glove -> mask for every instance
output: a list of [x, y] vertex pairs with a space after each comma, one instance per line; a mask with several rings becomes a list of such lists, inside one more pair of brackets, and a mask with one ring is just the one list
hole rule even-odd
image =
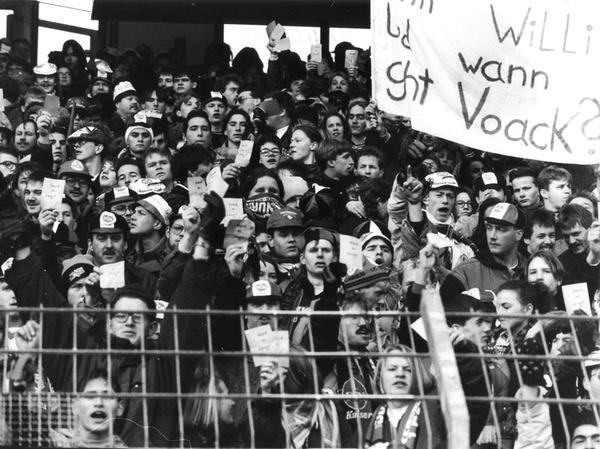
[[214, 244], [215, 239], [219, 232], [220, 224], [225, 216], [225, 209], [223, 201], [216, 193], [211, 191], [211, 193], [205, 194], [204, 199], [206, 203], [206, 206], [201, 214], [200, 227], [200, 235], [206, 240]]
[[347, 275], [347, 267], [345, 264], [338, 262], [332, 262], [323, 272], [324, 287], [323, 300], [328, 301], [336, 301], [337, 292], [342, 283], [342, 279]]

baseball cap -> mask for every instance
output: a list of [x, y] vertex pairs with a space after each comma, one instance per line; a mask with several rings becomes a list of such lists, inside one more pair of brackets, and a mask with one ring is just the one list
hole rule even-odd
[[136, 90], [130, 81], [122, 81], [115, 85], [113, 93], [113, 102], [116, 103], [120, 102], [124, 98], [128, 96], [133, 95], [137, 96], [137, 92]]
[[491, 189], [500, 190], [504, 189], [505, 185], [505, 181], [502, 176], [498, 176], [492, 172], [485, 172], [475, 179], [473, 183], [474, 189], [476, 193], [487, 189]]
[[337, 253], [337, 240], [335, 234], [329, 230], [321, 227], [312, 227], [305, 230], [304, 234], [305, 242], [305, 248], [308, 243], [312, 241], [325, 240], [330, 242]]
[[146, 209], [153, 215], [160, 220], [163, 225], [169, 225], [169, 219], [172, 213], [172, 209], [171, 208], [164, 198], [157, 194], [155, 194], [142, 199], [138, 200], [136, 204]]
[[105, 208], [107, 209], [114, 205], [129, 202], [133, 202], [137, 201], [137, 195], [134, 191], [124, 186], [121, 187], [115, 187], [106, 193], [104, 199], [105, 204]]
[[59, 171], [58, 175], [60, 176], [68, 174], [81, 176], [86, 177], [90, 179], [92, 178], [84, 164], [78, 160], [70, 160], [72, 161], [67, 161], [62, 164]]
[[265, 303], [279, 303], [282, 296], [280, 288], [275, 284], [269, 281], [263, 280], [259, 280], [254, 282], [246, 288], [246, 297], [248, 303], [256, 303], [260, 304]]
[[208, 95], [204, 98], [203, 105], [205, 106], [209, 103], [213, 101], [219, 101], [225, 105], [227, 105], [227, 101], [221, 93], [217, 91], [209, 91]]
[[433, 190], [443, 188], [449, 188], [458, 189], [458, 184], [455, 178], [451, 173], [447, 172], [439, 171], [441, 172], [435, 172], [426, 176], [425, 179], [425, 183], [427, 184], [428, 190]]
[[71, 134], [68, 138], [68, 142], [72, 144], [77, 141], [90, 141], [94, 142], [98, 144], [106, 145], [107, 137], [105, 133], [100, 129], [96, 127], [90, 126], [86, 126], [77, 130]]
[[377, 283], [377, 282], [389, 279], [390, 271], [387, 269], [379, 267], [372, 267], [364, 271], [359, 271], [346, 279], [343, 284], [346, 291], [360, 290], [361, 289], [370, 287]]
[[154, 135], [150, 119], [144, 111], [140, 111], [134, 115], [133, 119], [133, 123], [130, 123], [127, 128], [124, 137], [126, 141], [133, 130], [137, 128], [142, 128], [148, 131], [153, 139]]
[[129, 228], [125, 219], [121, 216], [107, 211], [105, 211], [100, 214], [95, 214], [91, 217], [90, 224], [90, 233], [99, 233], [106, 234], [123, 233], [127, 235]]
[[270, 216], [267, 221], [267, 232], [273, 229], [286, 228], [303, 228], [302, 219], [302, 214], [298, 211], [294, 209], [290, 208], [283, 208], [281, 209], [275, 209]]
[[518, 229], [522, 229], [525, 224], [525, 216], [517, 207], [512, 204], [504, 202], [501, 202], [486, 210], [485, 215], [485, 221], [491, 223], [502, 225], [514, 226]]
[[45, 76], [51, 76], [56, 74], [57, 72], [57, 66], [54, 64], [46, 62], [35, 66], [33, 69], [33, 73], [36, 75]]
[[361, 249], [364, 249], [369, 242], [374, 239], [378, 238], [384, 241], [388, 246], [391, 252], [393, 253], [393, 246], [391, 240], [385, 235], [383, 233], [379, 227], [374, 221], [370, 221], [368, 231], [361, 234], [357, 236], [360, 240], [361, 244]]
[[94, 264], [91, 256], [87, 255], [75, 255], [75, 256], [65, 260], [63, 263], [63, 269], [61, 274], [61, 278], [64, 284], [68, 286], [79, 280], [88, 276], [92, 271], [93, 273]]

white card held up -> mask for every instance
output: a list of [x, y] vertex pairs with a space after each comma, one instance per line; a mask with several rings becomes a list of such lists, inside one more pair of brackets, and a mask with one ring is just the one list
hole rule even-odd
[[249, 140], [241, 140], [236, 156], [235, 160], [235, 164], [240, 167], [246, 167], [249, 165], [252, 154], [253, 146], [254, 142]]
[[291, 47], [290, 39], [286, 37], [277, 41], [275, 45], [273, 50], [276, 52], [290, 51]]
[[204, 196], [204, 194], [208, 192], [206, 181], [203, 177], [196, 176], [194, 177], [187, 177], [187, 184], [189, 195], [189, 204], [193, 207], [198, 209], [202, 208], [202, 203]]
[[562, 285], [562, 292], [566, 310], [570, 316], [575, 310], [580, 309], [590, 316], [592, 315], [591, 306], [587, 284], [588, 283], [578, 283], [574, 284]]
[[49, 178], [44, 178], [42, 186], [42, 192], [40, 200], [41, 208], [43, 210], [51, 209], [55, 210], [59, 208], [61, 203], [64, 196], [65, 184], [65, 180], [61, 180]]
[[207, 174], [206, 181], [207, 187], [209, 191], [213, 191], [222, 198], [229, 188], [229, 184], [223, 180], [221, 171], [220, 167], [216, 166]]
[[243, 219], [244, 215], [243, 206], [243, 202], [241, 198], [223, 198], [223, 200], [225, 211], [225, 216], [224, 220], [239, 219]]
[[249, 351], [256, 355], [252, 355], [254, 366], [260, 366], [268, 363], [273, 359], [271, 358], [259, 355], [261, 353], [265, 353], [269, 351], [270, 343], [272, 339], [273, 331], [269, 325], [264, 325], [249, 329], [244, 331], [248, 345]]
[[125, 286], [125, 261], [115, 262], [116, 263], [105, 264], [100, 266], [100, 288], [117, 289]]
[[[289, 353], [289, 333], [287, 330], [273, 331], [270, 338], [269, 352], [274, 353], [278, 353], [285, 354]], [[269, 357], [278, 364], [279, 367], [289, 368], [289, 356], [267, 356]]]
[[0, 88], [0, 112], [4, 112], [5, 109], [4, 104], [4, 97], [3, 90], [4, 89]]
[[346, 264], [349, 271], [360, 271], [363, 267], [363, 259], [360, 241], [358, 238], [349, 235], [339, 234], [340, 256], [339, 258], [340, 262]]
[[269, 39], [273, 40], [276, 42], [282, 39], [286, 32], [284, 27], [280, 24], [277, 24], [269, 36]]
[[317, 63], [321, 63], [322, 61], [322, 45], [320, 44], [312, 44], [311, 47], [310, 60], [313, 62]]
[[347, 69], [357, 67], [358, 54], [358, 50], [354, 49], [347, 49], [345, 53], [344, 67]]

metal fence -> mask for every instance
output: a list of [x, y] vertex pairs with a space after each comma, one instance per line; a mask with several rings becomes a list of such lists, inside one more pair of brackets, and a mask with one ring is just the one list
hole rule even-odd
[[[31, 314], [41, 325], [40, 338], [33, 347], [19, 349], [15, 342], [15, 329], [7, 325], [1, 354], [3, 362], [3, 387], [0, 399], [0, 444], [20, 446], [49, 446], [65, 438], [68, 445], [81, 422], [81, 399], [100, 400], [114, 398], [118, 404], [126, 403], [139, 409], [135, 416], [139, 446], [150, 446], [157, 434], [164, 438], [164, 444], [179, 447], [192, 447], [195, 443], [189, 432], [210, 436], [201, 442], [203, 446], [223, 447], [236, 430], [219, 416], [220, 409], [229, 399], [242, 418], [250, 447], [257, 447], [256, 401], [265, 400], [304, 404], [317, 403], [335, 404], [339, 411], [344, 405], [356, 409], [356, 445], [361, 446], [366, 428], [360, 425], [361, 410], [367, 402], [373, 411], [376, 405], [390, 401], [420, 401], [425, 404], [441, 404], [446, 430], [435, 427], [425, 414], [425, 426], [418, 431], [427, 434], [430, 443], [435, 433], [444, 432], [449, 448], [469, 448], [469, 405], [489, 404], [486, 429], [493, 437], [479, 447], [502, 447], [503, 441], [516, 438], [515, 429], [507, 431], [506, 410], [531, 412], [523, 404], [546, 404], [559, 418], [551, 423], [564, 433], [567, 444], [570, 438], [570, 415], [574, 409], [591, 408], [598, 404], [585, 393], [592, 380], [586, 367], [598, 357], [586, 354], [594, 342], [582, 341], [581, 323], [598, 330], [599, 318], [579, 315], [512, 315], [538, 324], [539, 332], [533, 336], [541, 342], [539, 353], [522, 353], [518, 345], [519, 337], [507, 329], [507, 350], [502, 354], [483, 344], [471, 345], [476, 350], [468, 352], [454, 351], [447, 321], [448, 317], [497, 319], [499, 315], [484, 313], [461, 313], [445, 314], [436, 295], [431, 292], [424, 295], [421, 313], [389, 311], [347, 312], [294, 312], [191, 310], [165, 310], [161, 334], [167, 328], [173, 331], [170, 347], [163, 347], [164, 335], [156, 339], [142, 339], [138, 348], [116, 348], [107, 337], [105, 346], [93, 348], [81, 344], [80, 316], [108, 317], [103, 331], [110, 337], [110, 310], [19, 308], [22, 314]], [[386, 351], [390, 336], [381, 332], [377, 322], [383, 318], [395, 319], [394, 332], [418, 318], [423, 318], [424, 330], [406, 332], [407, 340], [402, 342], [412, 350], [401, 354], [403, 359], [419, 359], [434, 376], [437, 389], [427, 389], [424, 373], [416, 369], [416, 391], [395, 396], [377, 391], [377, 384], [364, 390], [351, 381], [349, 389], [324, 390], [324, 374], [320, 371], [322, 363], [341, 362], [351, 374], [357, 360], [364, 360], [375, 373], [379, 361], [399, 354]], [[249, 315], [272, 316], [282, 319], [301, 316], [308, 317], [307, 344], [302, 351], [251, 351], [242, 331]], [[289, 392], [284, 389], [285, 370], [279, 373], [279, 387], [269, 393], [259, 392], [260, 370], [252, 361], [256, 355], [277, 360], [290, 355], [310, 361], [310, 390]], [[368, 351], [359, 351], [352, 347], [352, 336], [342, 330], [339, 335], [339, 347], [326, 350], [315, 349], [313, 322], [319, 317], [336, 317], [364, 322], [373, 330]], [[494, 383], [494, 369], [501, 365], [512, 375], [517, 388], [527, 384], [523, 373], [535, 363], [549, 387], [547, 393], [525, 399], [500, 393]], [[70, 347], [49, 347], [43, 337], [52, 333], [43, 323], [54, 314], [73, 315]], [[94, 357], [121, 391], [83, 391], [82, 385], [90, 368], [85, 358]], [[464, 360], [482, 367], [482, 395], [463, 394], [459, 367]], [[557, 323], [569, 340], [570, 353], [552, 354], [546, 328], [551, 321]], [[201, 349], [190, 349], [177, 323], [182, 314], [197, 317], [196, 334], [204, 339], [191, 343]], [[239, 349], [215, 348], [215, 331], [240, 333]], [[107, 415], [109, 439], [119, 432], [119, 420], [124, 419], [118, 411]], [[57, 376], [48, 370], [69, 367], [62, 385], [71, 385], [67, 391], [52, 382]], [[218, 317], [226, 317], [239, 325], [240, 329], [215, 329]], [[123, 378], [123, 360], [129, 358], [132, 368], [137, 378]], [[156, 389], [156, 371], [162, 369], [170, 384]], [[161, 435], [162, 429], [153, 419], [170, 421], [171, 434]], [[566, 366], [570, 375], [569, 384], [574, 388], [568, 392], [561, 389]], [[283, 424], [286, 439], [290, 438], [289, 429]], [[166, 320], [172, 320], [172, 326], [165, 327]]]

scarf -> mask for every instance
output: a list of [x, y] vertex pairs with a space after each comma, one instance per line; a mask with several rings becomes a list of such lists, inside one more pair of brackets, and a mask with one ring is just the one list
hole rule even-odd
[[440, 220], [435, 219], [435, 217], [426, 210], [424, 208], [423, 211], [425, 214], [428, 221], [433, 224], [437, 226], [453, 226], [454, 222], [454, 219], [452, 215], [449, 215], [448, 219], [444, 222], [438, 221]]
[[321, 447], [327, 448], [340, 447], [341, 443], [339, 429], [339, 425], [336, 410], [332, 401], [326, 401], [303, 400], [299, 401], [285, 401], [282, 417], [282, 423], [284, 428], [288, 430], [286, 447], [291, 447], [297, 449], [302, 448], [308, 441], [309, 436], [313, 428], [320, 428], [321, 438]]
[[415, 401], [410, 404], [400, 420], [394, 432], [392, 431], [387, 413], [388, 405], [379, 406], [375, 413], [374, 418], [371, 422], [365, 434], [365, 440], [369, 446], [373, 446], [379, 443], [391, 443], [391, 448], [415, 449], [418, 431], [418, 422], [421, 411], [421, 401]]

